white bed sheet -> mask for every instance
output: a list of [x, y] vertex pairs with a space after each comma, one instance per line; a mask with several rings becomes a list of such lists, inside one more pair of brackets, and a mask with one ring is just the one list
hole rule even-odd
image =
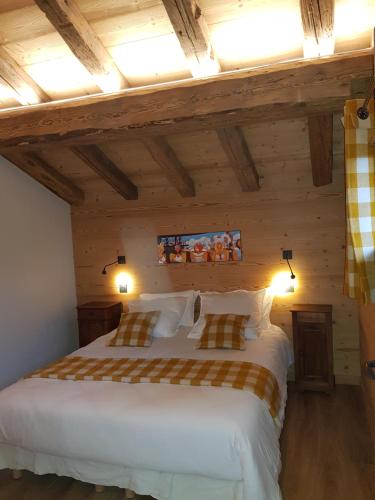
[[[136, 484], [135, 491], [165, 500], [185, 500], [190, 496], [172, 493], [192, 478], [198, 478], [194, 499], [208, 499], [203, 487], [203, 483], [216, 490], [216, 500], [277, 500], [281, 498], [278, 482], [280, 468], [279, 437], [286, 398], [286, 373], [292, 358], [290, 345], [286, 335], [278, 327], [272, 327], [257, 339], [246, 342], [247, 351], [198, 350], [194, 348], [196, 340], [187, 339], [185, 329], [174, 338], [154, 340], [151, 348], [105, 347], [107, 335], [73, 354], [92, 357], [170, 357], [243, 360], [256, 362], [271, 370], [278, 379], [282, 397], [282, 404], [277, 425], [270, 415], [265, 403], [249, 392], [225, 388], [197, 387], [151, 384], [125, 384], [113, 382], [64, 381], [41, 379], [21, 380], [0, 393], [0, 467], [15, 467], [18, 459], [23, 468], [29, 459], [35, 464], [29, 469], [36, 471], [46, 471], [48, 460], [56, 465], [49, 471], [90, 480], [89, 467], [98, 471], [92, 481], [129, 487], [129, 482]], [[111, 469], [127, 471], [127, 485], [109, 478]], [[225, 492], [224, 483], [233, 493]], [[140, 470], [145, 472], [142, 483]], [[218, 496], [218, 487], [224, 496]]]

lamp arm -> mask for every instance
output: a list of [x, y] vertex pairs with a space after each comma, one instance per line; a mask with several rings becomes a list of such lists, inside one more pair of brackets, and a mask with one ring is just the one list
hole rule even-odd
[[285, 259], [287, 260], [287, 263], [289, 267], [291, 274], [291, 279], [295, 279], [295, 274], [293, 272], [292, 268], [290, 264], [289, 259]]
[[106, 268], [119, 262], [118, 261], [118, 260], [115, 261], [109, 264], [105, 265], [102, 271], [102, 274], [106, 274]]

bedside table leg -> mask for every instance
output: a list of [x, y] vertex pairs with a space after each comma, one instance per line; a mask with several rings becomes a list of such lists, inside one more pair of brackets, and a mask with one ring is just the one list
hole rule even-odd
[[133, 499], [137, 496], [136, 495], [134, 491], [129, 489], [125, 489], [125, 499]]
[[18, 480], [18, 479], [22, 478], [22, 470], [14, 469], [12, 471], [12, 476], [14, 480]]
[[105, 489], [105, 486], [101, 485], [95, 485], [95, 489], [96, 493], [103, 493]]

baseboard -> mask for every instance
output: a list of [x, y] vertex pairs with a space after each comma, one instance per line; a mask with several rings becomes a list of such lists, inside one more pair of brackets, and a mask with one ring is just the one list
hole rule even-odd
[[335, 381], [337, 385], [361, 385], [361, 379], [360, 375], [354, 375], [339, 374], [335, 375]]

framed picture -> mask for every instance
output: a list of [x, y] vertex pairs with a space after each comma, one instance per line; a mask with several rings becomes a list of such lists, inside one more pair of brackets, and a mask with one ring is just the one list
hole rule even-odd
[[238, 229], [230, 231], [222, 231], [202, 233], [171, 235], [161, 235], [157, 237], [158, 259], [159, 264], [180, 264], [189, 262], [194, 263], [217, 262], [233, 262], [242, 260], [241, 233]]

